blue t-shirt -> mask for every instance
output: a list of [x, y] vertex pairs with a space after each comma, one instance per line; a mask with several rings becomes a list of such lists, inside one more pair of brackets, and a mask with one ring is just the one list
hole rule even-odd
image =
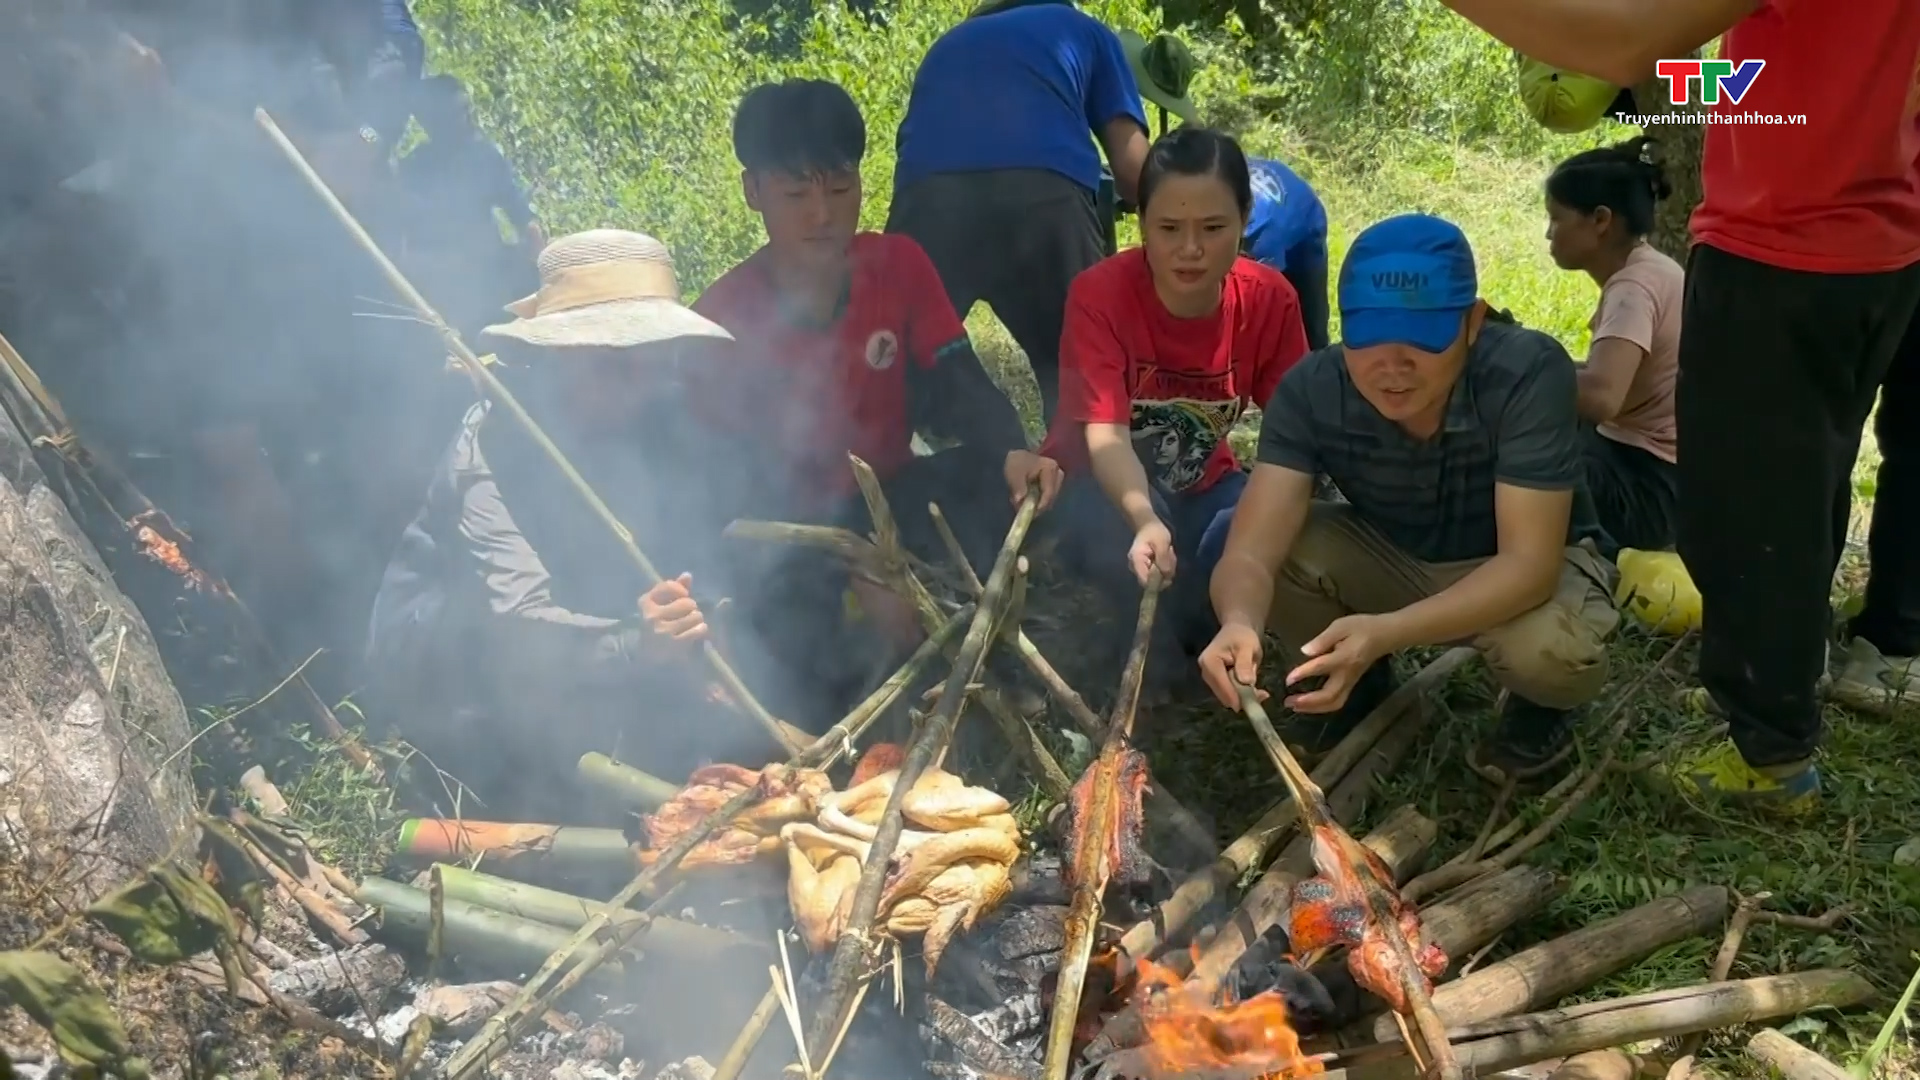
[[1147, 128], [1139, 92], [1123, 47], [1112, 30], [1069, 4], [1038, 4], [962, 21], [934, 43], [918, 70], [897, 139], [896, 192], [927, 175], [1007, 169], [1042, 169], [1059, 173], [1093, 191], [1099, 187], [1102, 158], [1091, 136], [1117, 117], [1130, 117]]
[[1317, 254], [1317, 261], [1324, 266], [1327, 260], [1327, 221], [1323, 205], [1310, 186], [1287, 166], [1271, 159], [1249, 158], [1254, 203], [1246, 234], [1248, 256], [1278, 270], [1298, 269], [1288, 265], [1290, 255], [1306, 244], [1308, 249], [1294, 258], [1303, 265]]

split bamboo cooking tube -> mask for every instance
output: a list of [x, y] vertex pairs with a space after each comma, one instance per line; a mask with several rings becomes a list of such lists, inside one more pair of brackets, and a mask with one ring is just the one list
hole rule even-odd
[[1065, 937], [1045, 1050], [1043, 1073], [1044, 1080], [1065, 1080], [1070, 1070], [1077, 1017], [1098, 925], [1103, 895], [1115, 868], [1110, 857], [1116, 842], [1123, 757], [1128, 752], [1160, 593], [1166, 582], [1158, 569], [1151, 571], [1142, 594], [1134, 637], [1100, 755], [1089, 768], [1087, 795], [1079, 808], [1078, 850], [1068, 852], [1070, 901], [1065, 921]]
[[[659, 583], [663, 577], [637, 544], [632, 534], [505, 385], [494, 375], [379, 247], [263, 107], [255, 110], [255, 120], [355, 241], [374, 260], [390, 284], [427, 324], [435, 329], [475, 383], [488, 396], [501, 404], [562, 474], [600, 521], [615, 535], [627, 555], [650, 583]], [[702, 643], [702, 654], [727, 693], [791, 756], [803, 748], [790, 731], [763, 707], [710, 640]]]

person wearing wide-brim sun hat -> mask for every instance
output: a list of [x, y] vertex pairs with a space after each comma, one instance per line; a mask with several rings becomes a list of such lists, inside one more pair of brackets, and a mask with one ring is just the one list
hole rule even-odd
[[513, 318], [485, 330], [506, 344], [503, 379], [669, 577], [657, 584], [644, 580], [617, 540], [501, 405], [484, 401], [469, 410], [387, 568], [374, 605], [368, 653], [372, 688], [381, 708], [435, 763], [475, 789], [492, 813], [541, 811], [549, 794], [569, 792], [579, 756], [597, 749], [675, 776], [707, 757], [734, 761], [767, 747], [746, 719], [732, 725], [708, 717], [732, 714], [707, 687], [697, 648], [710, 632], [692, 583], [715, 586], [719, 567], [703, 559], [719, 530], [715, 486], [729, 474], [715, 444], [688, 427], [680, 370], [708, 359], [701, 346], [730, 339], [725, 330], [683, 306], [670, 253], [662, 242], [635, 232], [597, 229], [556, 239], [539, 256], [540, 290], [507, 306]]

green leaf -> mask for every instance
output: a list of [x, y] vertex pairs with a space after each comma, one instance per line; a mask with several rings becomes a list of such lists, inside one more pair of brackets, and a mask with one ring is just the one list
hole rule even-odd
[[238, 937], [231, 911], [212, 887], [197, 875], [170, 865], [153, 868], [146, 876], [100, 899], [86, 913], [120, 938], [137, 958], [154, 965], [168, 965], [225, 945]]
[[1920, 987], [1920, 969], [1916, 969], [1894, 1009], [1889, 1014], [1881, 1029], [1866, 1053], [1852, 1065], [1849, 1071], [1859, 1080], [1870, 1080], [1878, 1064], [1890, 1048], [1900, 1028], [1904, 1025], [1907, 1013]]
[[[93, 988], [76, 968], [50, 953], [16, 951], [0, 953], [0, 997], [18, 1006], [51, 1034], [64, 1057], [72, 1064], [88, 1064], [126, 1080], [148, 1080], [147, 1064], [131, 1055], [124, 1029], [102, 994]], [[9, 1064], [0, 1077], [13, 1074]]]

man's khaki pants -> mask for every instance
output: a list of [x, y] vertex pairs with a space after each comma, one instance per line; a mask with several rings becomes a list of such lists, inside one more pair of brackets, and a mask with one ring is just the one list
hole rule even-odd
[[[1421, 562], [1393, 545], [1346, 504], [1314, 502], [1308, 521], [1277, 580], [1269, 627], [1283, 648], [1282, 662], [1290, 666], [1303, 661], [1299, 650], [1338, 618], [1351, 614], [1382, 614], [1396, 611], [1448, 588], [1487, 560], [1481, 559], [1439, 563]], [[1619, 616], [1609, 597], [1614, 569], [1588, 546], [1570, 546], [1555, 594], [1548, 602], [1470, 640], [1499, 682], [1516, 696], [1546, 708], [1571, 709], [1597, 698], [1607, 679], [1605, 640], [1617, 626]]]

